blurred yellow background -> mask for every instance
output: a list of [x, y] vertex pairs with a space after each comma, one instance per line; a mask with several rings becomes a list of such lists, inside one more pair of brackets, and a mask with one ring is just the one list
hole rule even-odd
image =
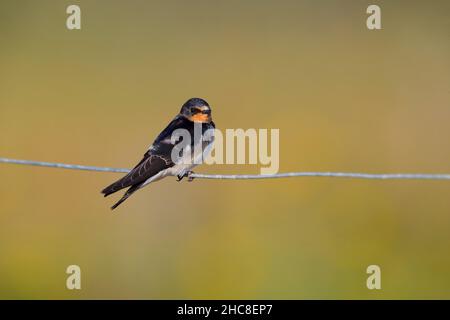
[[[105, 166], [131, 167], [139, 160], [151, 142], [189, 97], [199, 96], [210, 102], [217, 128], [280, 128], [280, 171], [450, 172], [450, 40], [450, 1], [236, 1], [26, 1], [2, 0], [0, 4], [0, 156], [5, 157]], [[99, 190], [122, 175], [7, 165], [0, 165], [0, 298], [38, 299], [121, 298], [153, 299], [158, 298], [450, 298], [450, 182], [441, 181], [371, 181], [319, 178], [306, 178], [253, 181], [199, 180], [189, 183], [167, 178], [136, 193], [112, 214], [109, 208], [119, 196], [104, 199]], [[259, 166], [215, 165], [196, 168], [199, 173], [259, 173]], [[72, 263], [82, 267], [82, 290], [67, 291], [65, 268]], [[383, 30], [369, 31], [366, 27], [366, 6], [375, 3], [381, 7]], [[66, 27], [66, 6], [77, 3], [81, 8], [82, 30], [69, 31]], [[366, 268], [373, 263], [381, 267], [383, 289], [371, 291], [366, 288]]]

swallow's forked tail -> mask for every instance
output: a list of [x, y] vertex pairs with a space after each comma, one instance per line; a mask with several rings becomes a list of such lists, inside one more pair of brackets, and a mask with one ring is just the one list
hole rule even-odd
[[122, 182], [125, 177], [122, 178], [116, 181], [102, 190], [101, 193], [105, 195], [103, 196], [106, 197], [126, 187], [126, 185], [124, 186], [123, 187]]
[[[129, 197], [137, 190], [141, 187], [141, 184], [137, 184], [130, 187], [118, 202], [114, 204], [111, 208], [111, 210], [114, 210], [116, 208]], [[107, 195], [106, 193], [105, 196]]]

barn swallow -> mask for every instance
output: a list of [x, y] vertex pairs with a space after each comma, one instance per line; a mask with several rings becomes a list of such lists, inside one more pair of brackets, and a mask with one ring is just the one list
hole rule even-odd
[[[118, 202], [111, 207], [113, 210], [129, 197], [136, 191], [152, 182], [159, 180], [167, 176], [177, 176], [179, 181], [190, 174], [190, 170], [198, 164], [198, 161], [176, 161], [176, 159], [172, 159], [172, 152], [177, 142], [172, 138], [172, 134], [178, 129], [185, 129], [194, 138], [194, 126], [201, 126], [201, 137], [191, 139], [189, 149], [193, 150], [201, 146], [202, 154], [204, 158], [212, 147], [213, 140], [213, 135], [208, 139], [202, 138], [207, 130], [213, 131], [215, 127], [211, 114], [211, 108], [205, 100], [198, 98], [190, 98], [182, 107], [179, 113], [157, 137], [144, 155], [142, 160], [126, 175], [101, 191], [105, 197], [124, 188], [129, 188]], [[195, 153], [191, 152], [189, 157], [194, 157]]]

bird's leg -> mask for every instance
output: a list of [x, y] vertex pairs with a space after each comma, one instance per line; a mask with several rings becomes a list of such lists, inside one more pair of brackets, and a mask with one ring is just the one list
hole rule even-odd
[[182, 174], [177, 175], [178, 180], [177, 180], [178, 182], [182, 180], [185, 177], [187, 177], [189, 182], [193, 181], [194, 177], [189, 176], [191, 175], [195, 172], [191, 171], [187, 171]]

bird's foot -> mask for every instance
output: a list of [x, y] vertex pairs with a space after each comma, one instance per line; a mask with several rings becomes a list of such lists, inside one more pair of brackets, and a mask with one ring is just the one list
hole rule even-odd
[[193, 171], [189, 171], [187, 172], [188, 182], [192, 182], [194, 179], [194, 177], [192, 176], [194, 173]]
[[186, 177], [188, 178], [188, 182], [192, 182], [194, 178], [194, 177], [190, 176], [195, 172], [191, 171], [188, 171], [182, 174], [178, 175], [177, 176], [178, 180], [177, 180], [178, 182], [182, 180], [182, 179]]

